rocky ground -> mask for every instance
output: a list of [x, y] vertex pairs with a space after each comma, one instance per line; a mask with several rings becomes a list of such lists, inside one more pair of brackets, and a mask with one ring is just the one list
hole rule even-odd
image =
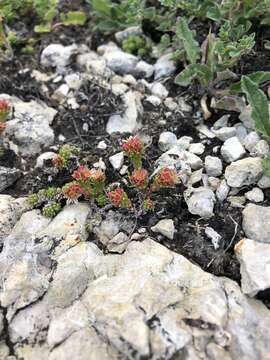
[[[262, 160], [269, 152], [269, 144], [254, 131], [249, 109], [243, 97], [228, 97], [220, 101], [212, 99], [210, 108], [201, 112], [198, 96], [173, 85], [173, 76], [178, 69], [167, 53], [151, 64], [120, 50], [119, 43], [126, 33], [117, 33], [115, 42], [108, 42], [92, 51], [85, 43], [52, 43], [43, 47], [38, 64], [33, 67], [8, 64], [0, 78], [0, 99], [8, 99], [13, 107], [3, 138], [5, 150], [0, 162], [0, 305], [0, 359], [46, 360], [133, 359], [235, 359], [270, 360], [269, 264], [270, 258], [270, 209], [269, 198], [270, 178], [263, 174]], [[131, 214], [111, 209], [100, 212], [85, 202], [68, 205], [52, 220], [42, 216], [39, 209], [31, 210], [25, 201], [28, 194], [50, 185], [60, 186], [70, 179], [70, 174], [53, 170], [51, 161], [61, 144], [71, 143], [81, 147], [87, 163], [106, 170], [109, 179], [115, 172], [120, 179], [128, 170], [119, 144], [130, 134], [137, 134], [147, 144], [146, 157], [147, 167], [153, 171], [159, 164], [175, 166], [182, 181], [177, 189], [158, 194], [155, 212], [137, 220]]]

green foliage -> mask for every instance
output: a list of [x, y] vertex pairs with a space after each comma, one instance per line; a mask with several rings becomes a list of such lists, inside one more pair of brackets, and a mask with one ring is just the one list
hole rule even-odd
[[[270, 81], [270, 72], [259, 71], [257, 72], [256, 72], [246, 76], [247, 77], [255, 83], [255, 84], [259, 86], [265, 84], [265, 83]], [[241, 92], [242, 88], [242, 84], [240, 80], [239, 82], [235, 83], [230, 87], [230, 91], [233, 92], [237, 93]]]
[[99, 30], [106, 33], [109, 33], [123, 29], [129, 26], [136, 25], [140, 24], [143, 14], [144, 5], [144, 1], [138, 0], [122, 0], [118, 2], [114, 2], [110, 0], [88, 0], [91, 6], [93, 12], [94, 22], [94, 29]]
[[68, 26], [83, 26], [85, 23], [87, 19], [87, 17], [85, 13], [81, 11], [71, 11], [67, 13], [62, 13], [60, 14], [60, 18], [63, 24], [63, 25]]
[[150, 42], [142, 36], [129, 36], [128, 38], [123, 41], [122, 46], [123, 50], [126, 52], [136, 55], [138, 55], [142, 57], [148, 55], [151, 51], [152, 47]]
[[176, 27], [176, 35], [182, 40], [184, 48], [186, 53], [187, 59], [191, 64], [195, 64], [196, 62], [200, 57], [200, 48], [198, 43], [195, 39], [193, 33], [189, 28], [188, 24], [185, 18], [182, 18], [177, 22]]
[[43, 207], [42, 212], [42, 213], [45, 217], [52, 218], [56, 216], [61, 210], [61, 204], [54, 202]]
[[264, 174], [269, 177], [270, 177], [270, 157], [269, 155], [264, 159], [263, 160], [263, 164]]
[[61, 198], [61, 188], [50, 187], [49, 188], [40, 190], [36, 193], [30, 194], [28, 197], [27, 201], [31, 208], [41, 208], [42, 210], [42, 214], [47, 217], [54, 217], [61, 210], [61, 206], [60, 202]]
[[251, 107], [252, 111], [251, 115], [255, 125], [256, 130], [268, 138], [270, 138], [270, 125], [269, 106], [267, 97], [262, 90], [259, 89], [258, 85], [249, 78], [243, 75], [241, 82], [242, 86], [242, 90], [246, 95], [249, 103]]

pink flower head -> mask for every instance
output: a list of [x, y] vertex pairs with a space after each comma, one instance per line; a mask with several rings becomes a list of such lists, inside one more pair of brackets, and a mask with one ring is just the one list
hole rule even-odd
[[167, 167], [163, 167], [165, 168], [160, 169], [156, 175], [154, 181], [154, 189], [164, 188], [171, 187], [175, 187], [175, 186], [178, 182], [178, 177], [177, 173], [175, 169], [171, 169]]
[[128, 197], [125, 191], [121, 188], [117, 188], [116, 190], [111, 191], [108, 193], [108, 197], [111, 203], [116, 207], [127, 208], [131, 208], [132, 206], [131, 202]]
[[143, 151], [143, 145], [139, 138], [135, 136], [134, 137], [130, 137], [126, 140], [124, 142], [122, 146], [123, 151], [129, 156], [136, 155], [141, 155]]
[[90, 178], [91, 174], [91, 172], [86, 166], [82, 165], [72, 174], [72, 176], [73, 178], [78, 181], [86, 181]]
[[130, 180], [133, 185], [137, 188], [140, 189], [144, 189], [147, 187], [148, 183], [148, 171], [144, 169], [135, 169], [130, 177]]
[[68, 200], [73, 202], [78, 200], [78, 199], [84, 192], [80, 185], [75, 182], [72, 182], [65, 185], [62, 190], [63, 192], [63, 194]]

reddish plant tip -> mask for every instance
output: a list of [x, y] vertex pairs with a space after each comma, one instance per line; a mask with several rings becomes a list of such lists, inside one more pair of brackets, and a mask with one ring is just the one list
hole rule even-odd
[[131, 184], [132, 183], [136, 188], [140, 189], [144, 189], [147, 187], [148, 183], [148, 171], [144, 169], [135, 169], [130, 177]]
[[83, 193], [84, 192], [80, 185], [75, 182], [73, 182], [65, 185], [62, 190], [63, 194], [68, 200], [73, 202], [78, 200], [78, 199]]
[[0, 121], [0, 134], [5, 130], [6, 126], [6, 124], [5, 123], [1, 123]]
[[99, 169], [88, 169], [86, 166], [82, 165], [72, 174], [72, 176], [75, 180], [84, 182], [89, 180], [95, 183], [105, 182], [105, 174]]
[[105, 175], [103, 171], [99, 169], [91, 169], [90, 172], [90, 177], [91, 181], [93, 181], [95, 183], [101, 183], [105, 181]]
[[141, 155], [143, 151], [143, 145], [139, 138], [135, 136], [134, 137], [130, 137], [126, 140], [124, 142], [122, 146], [123, 151], [129, 156], [136, 155]]
[[54, 167], [58, 168], [62, 168], [64, 165], [64, 160], [60, 155], [56, 155], [52, 160], [52, 164], [53, 162]]
[[126, 208], [130, 208], [132, 207], [131, 202], [128, 197], [125, 191], [121, 188], [117, 188], [117, 189], [112, 191], [108, 193], [108, 197], [111, 203], [116, 207]]
[[83, 165], [81, 165], [77, 170], [73, 172], [72, 176], [75, 180], [80, 181], [86, 181], [90, 178], [91, 174], [90, 170], [85, 166]]
[[158, 188], [173, 187], [178, 183], [179, 179], [178, 180], [178, 175], [175, 169], [171, 169], [167, 167], [160, 169], [158, 173], [156, 175], [154, 181], [154, 188]]
[[10, 103], [6, 100], [2, 99], [1, 101], [0, 99], [0, 122], [1, 122], [5, 121], [10, 111]]

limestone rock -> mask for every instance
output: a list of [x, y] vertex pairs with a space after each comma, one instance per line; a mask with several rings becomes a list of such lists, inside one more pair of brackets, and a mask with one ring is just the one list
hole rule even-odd
[[204, 187], [201, 187], [197, 188], [190, 188], [185, 191], [184, 196], [186, 202], [188, 206], [188, 209], [191, 214], [198, 215], [203, 218], [209, 218], [214, 215], [213, 211], [215, 202], [215, 196], [212, 190], [208, 188]]
[[260, 158], [253, 158], [249, 157], [241, 160], [236, 161], [232, 163], [226, 168], [225, 173], [225, 178], [229, 186], [239, 188], [245, 185], [250, 185], [255, 184], [260, 179], [263, 174], [263, 170], [262, 161]]
[[269, 237], [270, 229], [270, 207], [261, 206], [253, 204], [248, 204], [243, 211], [243, 221], [242, 226], [247, 238], [261, 242], [270, 243], [270, 235]]
[[249, 239], [242, 239], [235, 247], [235, 252], [241, 266], [241, 286], [244, 293], [250, 296], [255, 296], [258, 292], [270, 288], [270, 245], [262, 243]]

